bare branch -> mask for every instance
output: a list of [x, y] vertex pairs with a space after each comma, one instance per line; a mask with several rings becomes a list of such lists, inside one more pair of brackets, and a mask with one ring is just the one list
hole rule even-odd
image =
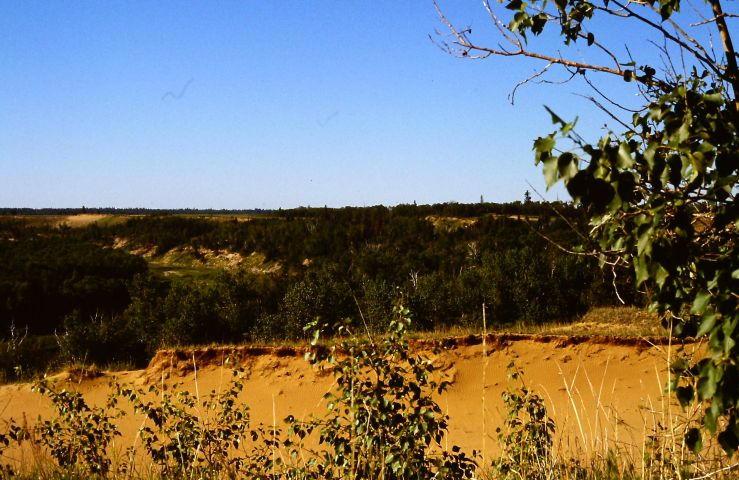
[[634, 133], [638, 133], [632, 129], [630, 126], [620, 119], [592, 96], [583, 95], [579, 94], [574, 94], [586, 99], [593, 103], [594, 105], [608, 115], [608, 116], [621, 125], [628, 131]]
[[618, 0], [611, 0], [612, 2], [620, 7], [632, 17], [653, 28], [660, 32], [664, 37], [687, 50], [699, 60], [708, 68], [712, 70], [718, 75], [720, 76], [722, 72], [721, 67], [710, 58], [705, 56], [699, 51], [685, 41], [675, 36], [661, 25], [632, 10], [627, 6], [623, 4]]
[[613, 277], [612, 283], [614, 291], [618, 300], [620, 301], [623, 306], [627, 303], [622, 299], [618, 290], [617, 281], [617, 276], [616, 267], [618, 263], [619, 257], [611, 266], [612, 273]]
[[518, 88], [526, 84], [535, 79], [540, 77], [547, 72], [549, 68], [554, 64], [548, 63], [543, 69], [535, 73], [529, 77], [517, 83], [509, 95], [508, 98], [511, 104], [514, 105], [515, 101], [515, 95]]
[[503, 23], [497, 16], [494, 12], [490, 5], [488, 0], [484, 0], [483, 4], [494, 24], [500, 33], [511, 43], [520, 47], [523, 45], [519, 37], [506, 26]]
[[[616, 68], [620, 70], [620, 63], [614, 53], [609, 49], [597, 40], [593, 40], [592, 43], [594, 45], [612, 59]], [[587, 40], [588, 37], [587, 34], [580, 32], [578, 36], [583, 39]]]
[[[703, 21], [690, 24], [691, 27], [695, 27], [705, 25], [711, 23], [715, 23], [719, 17], [712, 17], [714, 18], [706, 19]], [[726, 18], [739, 18], [739, 14], [726, 13], [722, 13], [721, 17]]]
[[[686, 41], [692, 45], [699, 51], [703, 54], [705, 58], [710, 59], [714, 65], [719, 65], [715, 58], [710, 55], [701, 44], [692, 37], [676, 22], [671, 17], [667, 20], [677, 33], [682, 36]], [[657, 9], [654, 5], [650, 5], [650, 8], [654, 11], [658, 13]]]
[[585, 74], [583, 77], [586, 83], [599, 95], [605, 100], [612, 105], [622, 110], [632, 113], [638, 113], [644, 110], [645, 106], [640, 109], [632, 109], [624, 106], [616, 102], [606, 95], [599, 90], [590, 80]]
[[[548, 205], [570, 228], [576, 235], [582, 239], [584, 243], [589, 241], [589, 238], [577, 230], [575, 226], [557, 209], [555, 208], [553, 204], [549, 203]], [[527, 183], [534, 193], [540, 198], [544, 201], [544, 198], [531, 183], [527, 181]]]
[[[459, 57], [479, 59], [486, 58], [492, 55], [506, 57], [521, 56], [541, 60], [553, 65], [559, 65], [581, 71], [592, 71], [611, 74], [623, 77], [628, 73], [623, 70], [615, 55], [605, 45], [596, 45], [614, 61], [614, 67], [566, 59], [528, 50], [524, 47], [524, 43], [519, 36], [505, 25], [495, 13], [487, 0], [483, 3], [498, 32], [514, 47], [511, 51], [500, 45], [496, 48], [479, 45], [472, 42], [466, 35], [466, 30], [460, 32], [443, 13], [436, 0], [434, 0], [434, 5], [440, 20], [449, 30], [454, 38], [451, 43], [457, 47], [445, 46], [445, 50], [449, 53]], [[646, 79], [636, 79], [637, 81], [664, 89], [669, 86], [658, 80]], [[613, 15], [613, 10], [606, 10]], [[632, 71], [627, 71], [630, 76]], [[635, 16], [630, 14], [625, 16]]]

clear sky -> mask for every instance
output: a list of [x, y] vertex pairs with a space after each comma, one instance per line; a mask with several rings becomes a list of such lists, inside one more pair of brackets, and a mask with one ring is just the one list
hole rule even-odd
[[[603, 120], [585, 100], [575, 95], [580, 85], [554, 87], [530, 85], [520, 89], [513, 106], [507, 97], [517, 82], [532, 74], [537, 64], [515, 60], [493, 59], [482, 61], [459, 60], [444, 53], [428, 39], [442, 28], [430, 0], [277, 2], [265, 1], [0, 1], [0, 207], [275, 208], [445, 202], [520, 201], [530, 185], [545, 194], [541, 172], [533, 164], [532, 139], [554, 130], [542, 106], [547, 104], [567, 117], [579, 113], [587, 131], [597, 135]], [[488, 21], [479, 2], [440, 2], [454, 20], [483, 30]], [[561, 189], [548, 193], [548, 199], [567, 198]]]

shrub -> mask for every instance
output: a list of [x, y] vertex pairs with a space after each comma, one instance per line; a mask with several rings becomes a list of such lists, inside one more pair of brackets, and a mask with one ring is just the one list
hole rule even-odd
[[81, 393], [64, 390], [56, 391], [45, 378], [34, 385], [34, 390], [49, 398], [57, 414], [55, 418], [39, 422], [33, 429], [34, 436], [38, 437], [42, 445], [48, 448], [51, 456], [62, 469], [72, 469], [93, 474], [107, 474], [111, 466], [110, 448], [115, 437], [121, 435], [113, 421], [125, 414], [118, 406], [118, 396], [114, 394], [110, 395], [105, 407], [91, 407], [85, 401]]
[[[143, 414], [149, 421], [138, 431], [147, 454], [165, 477], [190, 475], [197, 478], [239, 475], [250, 464], [243, 455], [241, 448], [248, 439], [256, 440], [259, 436], [259, 430], [249, 430], [249, 407], [237, 398], [243, 390], [243, 369], [236, 367], [227, 389], [222, 392], [211, 391], [201, 403], [199, 397], [177, 387], [167, 391], [153, 384], [147, 391], [119, 387], [119, 393], [131, 401], [136, 412]], [[156, 397], [157, 401], [147, 401], [148, 396]]]
[[[449, 381], [436, 379], [436, 368], [430, 359], [410, 353], [405, 336], [410, 324], [409, 311], [400, 305], [395, 308], [396, 317], [390, 323], [387, 335], [376, 343], [371, 340], [360, 339], [351, 335], [348, 321], [338, 327], [338, 334], [350, 334], [349, 338], [328, 349], [315, 349], [307, 356], [312, 364], [320, 368], [331, 368], [339, 391], [327, 394], [328, 416], [313, 425], [320, 431], [320, 444], [326, 447], [320, 462], [320, 476], [327, 478], [381, 478], [392, 479], [471, 478], [476, 468], [475, 462], [456, 447], [450, 453], [441, 448], [441, 443], [447, 432], [447, 418], [432, 396], [441, 393], [449, 386]], [[313, 330], [313, 345], [317, 343], [321, 330], [314, 324], [308, 327]]]
[[552, 448], [555, 429], [554, 421], [549, 417], [542, 397], [537, 393], [527, 388], [520, 373], [511, 362], [508, 366], [509, 381], [518, 383], [509, 387], [502, 395], [507, 414], [504, 423], [504, 429], [497, 428], [498, 437], [504, 454], [493, 462], [494, 471], [505, 478], [525, 478], [534, 480], [551, 478], [555, 464]]

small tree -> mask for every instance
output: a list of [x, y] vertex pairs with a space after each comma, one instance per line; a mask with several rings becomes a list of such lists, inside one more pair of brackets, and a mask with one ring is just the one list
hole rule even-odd
[[[703, 424], [729, 454], [739, 449], [739, 253], [736, 249], [739, 224], [738, 180], [739, 176], [739, 69], [728, 23], [738, 14], [725, 11], [721, 0], [709, 0], [689, 8], [680, 0], [554, 0], [511, 1], [498, 6], [487, 1], [483, 4], [500, 38], [492, 47], [475, 43], [470, 29], [458, 29], [436, 5], [440, 18], [449, 30], [451, 40], [438, 42], [450, 53], [464, 58], [525, 57], [544, 61], [543, 69], [521, 83], [541, 78], [559, 66], [570, 79], [582, 79], [595, 95], [587, 98], [607, 113], [617, 127], [592, 144], [576, 133], [576, 121], [565, 121], [549, 109], [556, 131], [534, 141], [535, 162], [542, 167], [549, 187], [562, 180], [571, 196], [586, 210], [592, 226], [584, 254], [599, 256], [601, 264], [614, 270], [625, 267], [633, 271], [638, 285], [652, 292], [655, 309], [661, 313], [664, 324], [676, 335], [707, 338], [709, 350], [699, 362], [676, 361], [672, 369], [679, 374], [671, 387], [683, 405], [705, 401]], [[636, 59], [628, 45], [620, 51], [607, 44], [596, 29], [601, 27], [609, 22], [626, 31], [634, 26], [654, 34], [652, 45], [658, 50]], [[626, 108], [598, 88], [595, 75], [615, 75], [632, 84], [642, 103], [635, 108]], [[555, 27], [562, 41], [553, 52], [533, 45], [536, 36]], [[692, 429], [685, 439], [695, 451], [701, 447], [700, 431]], [[567, 57], [578, 46], [577, 56]]]

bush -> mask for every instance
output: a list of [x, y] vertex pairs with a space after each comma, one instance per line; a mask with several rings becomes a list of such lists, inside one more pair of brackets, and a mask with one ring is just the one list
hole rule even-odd
[[76, 311], [66, 317], [64, 322], [65, 332], [59, 339], [60, 352], [62, 360], [72, 364], [79, 363], [93, 363], [100, 366], [114, 364], [134, 365], [141, 366], [148, 360], [146, 345], [137, 341], [136, 333], [125, 315], [107, 314], [98, 313], [89, 315]]
[[535, 480], [553, 478], [555, 463], [552, 447], [555, 430], [555, 423], [548, 415], [544, 400], [540, 395], [526, 387], [520, 373], [512, 363], [508, 365], [509, 373], [509, 381], [518, 383], [510, 386], [503, 394], [503, 400], [507, 413], [503, 429], [497, 428], [498, 437], [503, 450], [503, 455], [493, 462], [494, 470], [504, 478], [525, 478]]
[[[327, 394], [328, 416], [312, 425], [320, 431], [320, 443], [327, 449], [322, 454], [318, 474], [323, 478], [375, 478], [398, 479], [472, 478], [476, 467], [475, 462], [454, 446], [451, 453], [442, 449], [442, 441], [447, 432], [447, 418], [432, 396], [441, 393], [449, 386], [448, 381], [437, 379], [434, 364], [427, 358], [410, 353], [405, 335], [410, 325], [409, 311], [401, 306], [395, 308], [396, 318], [390, 322], [387, 336], [377, 343], [367, 340], [361, 340], [351, 335], [348, 322], [339, 326], [337, 334], [348, 333], [350, 337], [328, 350], [316, 349], [309, 355], [310, 362], [318, 367], [330, 369], [335, 377], [338, 392]], [[321, 329], [314, 329], [312, 345], [316, 345]]]
[[58, 363], [60, 354], [59, 344], [54, 336], [28, 336], [15, 333], [7, 340], [0, 343], [0, 383], [15, 381], [23, 381], [45, 372], [49, 367]]
[[[260, 435], [259, 430], [250, 430], [249, 409], [238, 397], [243, 390], [244, 370], [234, 366], [232, 379], [224, 392], [211, 391], [199, 405], [199, 398], [179, 388], [164, 390], [155, 385], [146, 391], [119, 387], [119, 394], [129, 399], [137, 412], [143, 414], [149, 421], [138, 431], [146, 452], [164, 477], [221, 478], [243, 475], [253, 463], [244, 452], [244, 447], [249, 439], [256, 440]], [[156, 402], [146, 400], [151, 397], [158, 398]], [[259, 452], [258, 447], [250, 453]]]
[[114, 438], [121, 435], [113, 421], [125, 414], [118, 406], [118, 398], [115, 394], [110, 396], [104, 408], [88, 406], [81, 393], [64, 390], [57, 391], [44, 379], [35, 385], [34, 389], [51, 400], [57, 416], [49, 420], [42, 421], [35, 426], [33, 431], [43, 445], [48, 448], [50, 454], [61, 469], [72, 469], [93, 474], [107, 474], [111, 466], [111, 457], [109, 448], [113, 443]]

